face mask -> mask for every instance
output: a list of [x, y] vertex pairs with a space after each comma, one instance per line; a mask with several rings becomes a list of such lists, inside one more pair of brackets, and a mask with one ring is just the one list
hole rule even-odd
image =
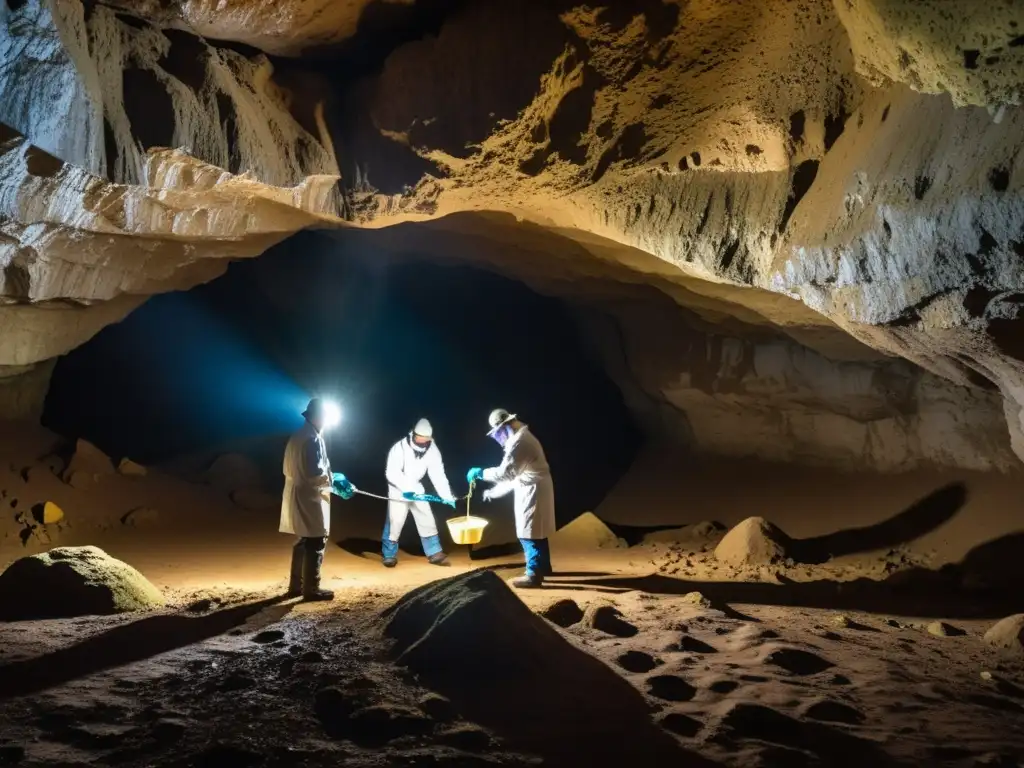
[[512, 427], [509, 423], [496, 430], [492, 436], [495, 441], [502, 447], [503, 449], [512, 433]]
[[411, 434], [409, 441], [413, 449], [418, 453], [423, 453], [429, 448], [431, 444], [431, 440], [428, 440], [422, 444], [418, 443], [415, 436]]

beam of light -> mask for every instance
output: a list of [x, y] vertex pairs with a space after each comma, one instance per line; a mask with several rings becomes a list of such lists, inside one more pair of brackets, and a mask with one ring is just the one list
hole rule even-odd
[[324, 414], [324, 429], [329, 430], [333, 429], [339, 425], [341, 421], [342, 415], [340, 407], [333, 400], [326, 400], [323, 402]]

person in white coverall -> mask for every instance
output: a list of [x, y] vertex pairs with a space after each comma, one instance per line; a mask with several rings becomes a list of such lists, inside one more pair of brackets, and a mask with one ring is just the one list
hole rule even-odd
[[553, 481], [547, 460], [540, 442], [515, 415], [501, 408], [493, 410], [489, 417], [490, 430], [488, 435], [502, 446], [504, 453], [501, 465], [489, 469], [471, 468], [467, 475], [467, 481], [471, 484], [479, 479], [494, 485], [483, 493], [483, 501], [490, 501], [514, 492], [514, 513], [517, 531], [526, 559], [525, 575], [512, 581], [513, 586], [523, 588], [540, 587], [545, 576], [552, 574], [548, 537], [556, 531]]
[[390, 499], [382, 536], [382, 562], [387, 567], [394, 567], [397, 563], [399, 548], [398, 542], [407, 517], [411, 513], [422, 542], [424, 553], [432, 564], [441, 565], [446, 563], [447, 557], [442, 548], [435, 519], [429, 503], [421, 500], [400, 501], [401, 496], [412, 496], [424, 493], [423, 478], [428, 476], [438, 495], [454, 508], [455, 504], [439, 448], [433, 440], [432, 426], [428, 420], [420, 419], [410, 433], [391, 448], [387, 456], [386, 475]]
[[332, 493], [348, 500], [354, 490], [342, 474], [332, 474], [322, 433], [325, 421], [325, 410], [321, 400], [313, 398], [303, 414], [307, 422], [292, 436], [286, 446], [283, 464], [285, 478], [279, 531], [297, 536], [292, 555], [288, 596], [295, 597], [300, 595], [307, 600], [333, 600], [334, 593], [320, 588], [322, 562], [330, 529], [330, 497]]

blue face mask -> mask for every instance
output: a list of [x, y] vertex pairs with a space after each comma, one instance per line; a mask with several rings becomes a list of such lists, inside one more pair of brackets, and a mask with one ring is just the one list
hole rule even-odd
[[492, 434], [492, 437], [503, 449], [512, 433], [512, 428], [511, 424], [505, 424], [499, 428]]

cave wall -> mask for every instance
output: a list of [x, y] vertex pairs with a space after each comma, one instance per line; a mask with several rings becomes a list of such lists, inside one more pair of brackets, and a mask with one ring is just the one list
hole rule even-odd
[[[387, 43], [387, 22], [376, 23], [381, 69], [348, 76], [343, 57], [285, 61], [223, 40], [295, 56], [308, 46], [357, 40], [375, 3], [349, 2], [328, 20], [310, 2], [246, 0], [221, 10], [199, 2], [125, 4], [32, 0], [8, 7], [0, 47], [11, 63], [0, 69], [0, 119], [26, 136], [7, 135], [0, 186], [0, 326], [20, 328], [18, 348], [0, 341], [0, 365], [32, 365], [87, 339], [89, 322], [70, 333], [40, 319], [54, 301], [75, 305], [68, 317], [117, 318], [98, 307], [212, 279], [219, 259], [252, 257], [293, 231], [310, 226], [384, 233], [381, 247], [418, 249], [435, 259], [471, 259], [575, 300], [591, 289], [634, 300], [639, 286], [683, 308], [662, 321], [672, 343], [659, 346], [656, 321], [617, 318], [616, 347], [601, 347], [608, 361], [630, 354], [622, 385], [638, 408], [704, 450], [764, 453], [778, 458], [899, 469], [921, 462], [1005, 469], [1008, 446], [1024, 458], [1024, 357], [1021, 310], [1024, 293], [1024, 115], [1018, 102], [1024, 78], [1024, 4], [897, 0], [621, 1], [594, 7], [565, 0], [407, 4], [445, 9], [436, 33]], [[159, 98], [151, 105], [139, 96], [139, 84], [157, 82]]]

